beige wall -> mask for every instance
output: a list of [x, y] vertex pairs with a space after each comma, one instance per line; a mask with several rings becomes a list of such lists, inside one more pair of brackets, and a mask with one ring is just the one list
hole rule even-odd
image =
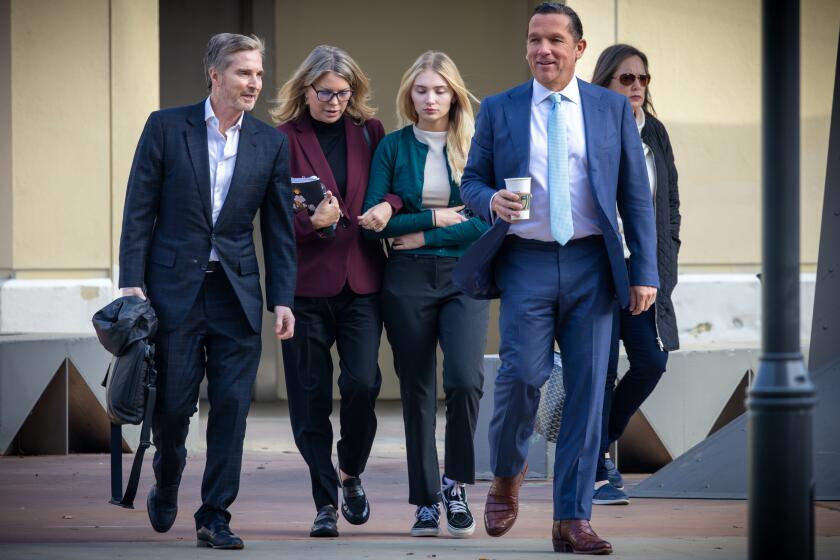
[[[649, 58], [654, 103], [671, 136], [680, 177], [683, 218], [681, 269], [713, 267], [718, 270], [746, 269], [756, 270], [760, 267], [761, 179], [761, 116], [760, 3], [756, 0], [695, 2], [666, 0], [618, 1], [618, 40], [631, 43], [645, 51]], [[802, 0], [802, 182], [802, 263], [809, 269], [816, 261], [826, 164], [828, 132], [840, 11], [840, 3], [824, 0]]]
[[112, 116], [111, 135], [111, 196], [110, 200], [111, 216], [111, 242], [110, 246], [113, 266], [118, 266], [118, 253], [126, 186], [135, 148], [149, 113], [157, 109], [159, 104], [159, 83], [158, 2], [154, 0], [111, 0], [111, 112]]
[[4, 77], [10, 76], [11, 69], [10, 0], [0, 0], [0, 278], [8, 277], [12, 266], [13, 215], [12, 208], [12, 155], [11, 132], [11, 92], [10, 81]]
[[12, 130], [14, 157], [14, 268], [18, 271], [54, 269], [95, 269], [106, 275], [110, 266], [109, 143], [109, 13], [107, 0], [82, 0], [75, 2], [44, 0], [37, 2], [12, 0]]
[[158, 105], [157, 1], [149, 0], [76, 0], [42, 0], [38, 2], [11, 0], [11, 121], [13, 221], [11, 266], [17, 278], [82, 278], [111, 276], [125, 182], [134, 148], [146, 116]]
[[587, 47], [582, 58], [577, 62], [577, 75], [588, 81], [591, 77], [599, 54], [604, 48], [616, 42], [616, 19], [615, 0], [586, 0], [586, 1], [569, 3], [577, 12], [583, 24], [584, 36], [587, 41]]
[[[749, 264], [758, 263], [760, 251], [760, 179], [760, 65], [759, 4], [755, 1], [670, 2], [654, 0], [643, 5], [626, 1], [618, 2], [618, 39], [636, 46], [647, 53], [653, 78], [651, 91], [657, 111], [669, 130], [680, 175], [680, 191], [683, 213], [681, 264]], [[646, 25], [650, 18], [656, 18], [657, 25]]]
[[[278, 84], [282, 84], [310, 51], [319, 44], [331, 44], [347, 50], [371, 78], [380, 118], [388, 132], [396, 127], [395, 97], [401, 75], [421, 53], [429, 49], [446, 51], [458, 65], [469, 88], [480, 98], [523, 81], [529, 76], [524, 57], [524, 39], [530, 4], [524, 0], [491, 0], [479, 2], [454, 2], [447, 0], [429, 0], [419, 3], [395, 2], [388, 0], [369, 0], [365, 2], [350, 2], [331, 0], [310, 3], [293, 0], [277, 0], [277, 27], [276, 31]], [[425, 23], [436, 17], [445, 17], [446, 25], [432, 25]]]

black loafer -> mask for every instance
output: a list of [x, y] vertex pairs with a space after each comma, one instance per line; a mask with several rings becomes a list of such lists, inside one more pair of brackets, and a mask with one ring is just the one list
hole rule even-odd
[[343, 481], [342, 485], [343, 499], [341, 510], [343, 516], [350, 524], [357, 525], [361, 525], [368, 521], [370, 514], [369, 504], [361, 482], [358, 477], [353, 477]]
[[153, 486], [149, 492], [147, 498], [147, 511], [149, 519], [154, 530], [160, 533], [164, 533], [170, 530], [176, 519], [178, 511], [177, 502], [177, 487], [162, 492], [157, 486]]
[[313, 523], [310, 533], [310, 537], [338, 537], [339, 535], [337, 528], [338, 513], [333, 505], [326, 505], [319, 510]]
[[244, 548], [244, 542], [232, 532], [227, 524], [223, 523], [219, 523], [210, 527], [201, 526], [197, 531], [197, 546], [201, 547], [219, 549], [240, 549]]

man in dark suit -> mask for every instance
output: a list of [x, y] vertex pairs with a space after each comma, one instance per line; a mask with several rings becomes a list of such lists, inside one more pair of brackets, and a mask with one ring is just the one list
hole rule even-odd
[[[465, 291], [479, 297], [501, 296], [501, 364], [495, 384], [495, 410], [490, 426], [491, 466], [495, 476], [486, 501], [485, 524], [489, 534], [497, 537], [508, 531], [516, 519], [519, 488], [527, 469], [525, 462], [542, 386], [552, 370], [553, 342], [558, 342], [562, 358], [567, 397], [555, 454], [553, 543], [555, 550], [608, 555], [612, 547], [592, 531], [589, 523], [599, 441], [601, 410], [615, 300], [639, 314], [654, 301], [658, 283], [653, 212], [641, 142], [626, 98], [575, 78], [575, 64], [587, 47], [578, 15], [566, 5], [545, 3], [538, 6], [529, 22], [526, 57], [534, 79], [483, 101], [462, 183], [462, 198], [471, 209], [496, 225], [461, 259], [456, 280]], [[516, 220], [522, 207], [519, 196], [503, 188], [504, 178], [531, 177], [530, 219]], [[616, 204], [621, 214], [631, 254], [628, 276], [616, 219]]]
[[202, 487], [202, 504], [195, 515], [198, 545], [216, 548], [243, 548], [243, 541], [230, 531], [228, 509], [238, 492], [246, 420], [261, 350], [262, 295], [253, 236], [253, 219], [260, 209], [268, 309], [276, 314], [275, 334], [282, 340], [294, 335], [292, 305], [296, 273], [295, 244], [292, 223], [287, 140], [283, 134], [249, 115], [262, 88], [264, 46], [258, 38], [224, 33], [210, 38], [204, 63], [210, 97], [196, 105], [152, 112], [140, 139], [128, 181], [120, 249], [120, 285], [124, 295], [148, 295], [159, 319], [155, 358], [158, 371], [158, 396], [153, 425], [155, 483], [147, 497], [147, 510], [154, 530], [167, 532], [176, 519], [178, 487], [186, 459], [185, 443], [190, 417], [194, 414], [203, 376], [208, 378], [207, 458]]

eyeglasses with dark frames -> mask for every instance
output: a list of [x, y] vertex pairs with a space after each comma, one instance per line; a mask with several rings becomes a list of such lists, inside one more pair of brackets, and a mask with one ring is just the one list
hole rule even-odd
[[340, 102], [346, 102], [351, 98], [354, 92], [350, 89], [343, 90], [335, 92], [328, 90], [320, 90], [315, 88], [314, 84], [309, 85], [316, 93], [317, 98], [320, 102], [327, 103], [331, 102], [334, 97]]
[[641, 74], [637, 75], [632, 73], [624, 73], [620, 75], [611, 77], [614, 79], [617, 79], [621, 85], [626, 86], [630, 86], [638, 79], [641, 86], [646, 87], [651, 79], [651, 74]]

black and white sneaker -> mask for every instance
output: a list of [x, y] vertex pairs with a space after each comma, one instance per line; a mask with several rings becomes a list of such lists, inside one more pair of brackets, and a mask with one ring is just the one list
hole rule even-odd
[[455, 483], [442, 486], [442, 492], [443, 502], [446, 513], [448, 531], [453, 537], [460, 538], [464, 538], [472, 535], [475, 529], [476, 525], [474, 518], [468, 506], [465, 488], [463, 484]]
[[438, 536], [439, 532], [439, 521], [440, 513], [437, 504], [429, 506], [420, 506], [416, 509], [415, 516], [415, 521], [411, 528], [411, 536], [418, 537]]

